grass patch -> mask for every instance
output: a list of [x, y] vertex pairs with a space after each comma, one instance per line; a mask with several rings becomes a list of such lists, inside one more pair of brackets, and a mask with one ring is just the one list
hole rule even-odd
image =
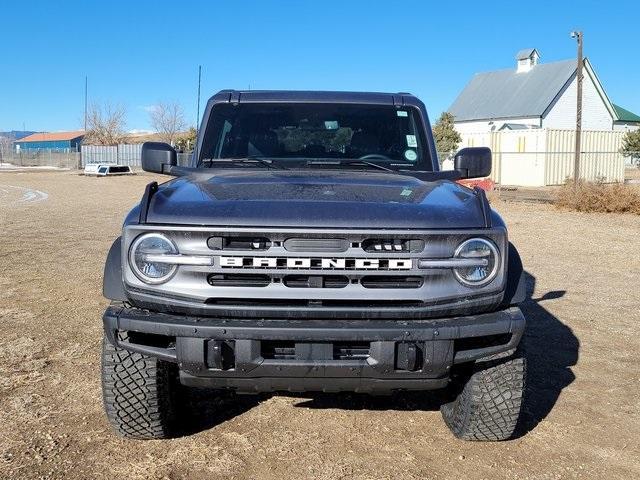
[[559, 189], [555, 202], [556, 207], [583, 212], [622, 213], [630, 213], [640, 215], [640, 186], [618, 183], [609, 184], [588, 182], [580, 182], [575, 187], [573, 181], [569, 181]]

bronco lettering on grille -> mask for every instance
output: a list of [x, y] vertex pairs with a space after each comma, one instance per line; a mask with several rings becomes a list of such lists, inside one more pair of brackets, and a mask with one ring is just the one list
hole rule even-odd
[[220, 267], [227, 268], [258, 268], [281, 269], [311, 269], [344, 270], [352, 269], [359, 270], [410, 270], [412, 267], [412, 259], [395, 259], [373, 258], [368, 259], [358, 258], [319, 258], [297, 257], [244, 257], [220, 256]]

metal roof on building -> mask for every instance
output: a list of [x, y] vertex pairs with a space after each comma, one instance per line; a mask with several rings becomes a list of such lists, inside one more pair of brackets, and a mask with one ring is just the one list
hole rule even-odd
[[519, 51], [516, 55], [516, 60], [521, 60], [526, 59], [530, 57], [534, 51], [538, 51], [534, 48], [526, 48], [528, 49], [523, 49]]
[[68, 132], [49, 132], [35, 133], [23, 138], [19, 139], [14, 143], [32, 142], [55, 141], [66, 141], [71, 140], [85, 136], [85, 131], [70, 131]]
[[530, 71], [518, 73], [515, 69], [509, 69], [475, 74], [448, 110], [455, 117], [455, 121], [485, 120], [502, 118], [537, 117], [541, 116], [575, 73], [576, 69], [576, 60], [567, 60], [550, 63], [535, 65]]
[[501, 126], [499, 130], [526, 130], [533, 129], [531, 125], [522, 124], [518, 123], [505, 123]]
[[637, 115], [619, 106], [620, 105], [613, 104], [614, 109], [617, 117], [617, 121], [637, 123], [640, 123], [640, 116]]

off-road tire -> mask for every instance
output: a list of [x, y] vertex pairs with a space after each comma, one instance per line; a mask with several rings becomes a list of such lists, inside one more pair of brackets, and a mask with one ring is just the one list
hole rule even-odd
[[[178, 386], [176, 365], [138, 353], [133, 353], [113, 345], [105, 338], [103, 342], [102, 355], [102, 386], [104, 407], [109, 421], [119, 435], [126, 438], [147, 439], [155, 439], [170, 438], [175, 432], [175, 416], [176, 390]], [[122, 341], [127, 339], [127, 333], [117, 333]]]
[[454, 401], [441, 405], [441, 412], [447, 425], [457, 438], [466, 440], [481, 441], [498, 441], [510, 439], [515, 433], [522, 407], [525, 388], [526, 363], [522, 350], [518, 349], [514, 354], [505, 358], [503, 353], [476, 363], [470, 376]]

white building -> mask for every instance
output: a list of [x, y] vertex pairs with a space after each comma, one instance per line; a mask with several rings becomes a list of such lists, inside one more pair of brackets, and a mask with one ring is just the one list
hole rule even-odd
[[[575, 129], [576, 121], [577, 86], [577, 60], [566, 60], [546, 64], [540, 63], [540, 55], [536, 49], [525, 49], [517, 53], [515, 68], [475, 74], [448, 110], [454, 116], [456, 129], [462, 134], [508, 130], [545, 128], [566, 130]], [[640, 128], [640, 117], [611, 103], [589, 60], [585, 57], [584, 68], [582, 115], [582, 130], [613, 131]]]

